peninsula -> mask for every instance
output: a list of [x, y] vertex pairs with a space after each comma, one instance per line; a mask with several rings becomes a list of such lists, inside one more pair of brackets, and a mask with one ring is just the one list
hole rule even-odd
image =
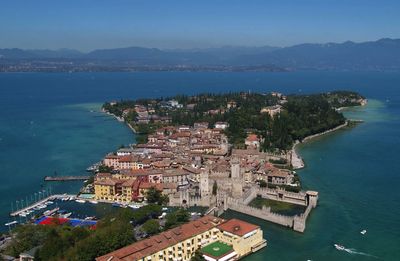
[[[225, 220], [219, 217], [228, 209], [291, 228], [298, 232], [305, 232], [307, 218], [318, 203], [318, 191], [302, 190], [300, 179], [294, 169], [293, 146], [300, 142], [347, 125], [347, 121], [340, 111], [342, 107], [365, 105], [366, 99], [357, 93], [344, 91], [337, 91], [323, 94], [305, 95], [286, 95], [279, 93], [252, 93], [202, 94], [191, 96], [178, 95], [174, 97], [154, 99], [144, 99], [104, 103], [103, 110], [129, 125], [136, 134], [137, 144], [122, 147], [106, 155], [102, 161], [88, 170], [95, 172], [82, 190], [76, 202], [110, 203], [123, 209], [98, 221], [97, 229], [95, 221], [79, 221], [90, 224], [89, 228], [73, 229], [73, 238], [79, 243], [60, 249], [53, 249], [50, 243], [39, 239], [32, 243], [29, 239], [39, 233], [62, 239], [71, 237], [61, 225], [67, 220], [55, 210], [55, 216], [38, 218], [37, 225], [28, 224], [17, 228], [14, 239], [5, 251], [15, 256], [22, 252], [42, 244], [36, 254], [46, 260], [51, 256], [79, 256], [80, 260], [123, 260], [127, 255], [139, 260], [162, 260], [166, 258], [181, 260], [199, 259], [216, 260], [240, 259], [266, 246], [267, 242], [259, 225], [236, 219]], [[204, 213], [188, 213], [189, 207], [203, 207]], [[57, 226], [53, 232], [40, 226], [46, 222]], [[49, 181], [69, 179], [76, 177], [48, 177]], [[50, 199], [65, 198], [76, 198], [68, 195], [57, 195]], [[172, 211], [167, 207], [174, 207]]]
[[[146, 201], [146, 195], [150, 189], [161, 191], [170, 206], [203, 206], [210, 209], [206, 212], [218, 215], [229, 209], [259, 217], [294, 229], [300, 232], [304, 232], [306, 218], [310, 211], [317, 203], [318, 193], [314, 191], [302, 191], [300, 180], [294, 170], [298, 165], [299, 157], [294, 153], [293, 145], [309, 138], [347, 125], [347, 121], [339, 109], [343, 107], [364, 105], [367, 100], [356, 92], [336, 91], [322, 94], [304, 95], [286, 95], [276, 92], [260, 94], [247, 92], [220, 94], [202, 94], [190, 96], [180, 95], [168, 98], [131, 100], [104, 103], [103, 110], [126, 122], [136, 134], [137, 144], [106, 155], [94, 179], [93, 188], [96, 200], [126, 204], [139, 201]], [[303, 206], [303, 211], [289, 217], [273, 212], [271, 200]], [[260, 198], [267, 200], [259, 205], [254, 202], [260, 203]]]

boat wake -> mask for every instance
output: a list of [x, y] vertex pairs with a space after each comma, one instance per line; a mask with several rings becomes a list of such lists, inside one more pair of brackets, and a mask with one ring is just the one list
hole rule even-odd
[[351, 248], [344, 248], [340, 250], [343, 251], [344, 251], [350, 254], [359, 255], [361, 255], [374, 258], [379, 259], [379, 257], [363, 252], [357, 251], [357, 249]]

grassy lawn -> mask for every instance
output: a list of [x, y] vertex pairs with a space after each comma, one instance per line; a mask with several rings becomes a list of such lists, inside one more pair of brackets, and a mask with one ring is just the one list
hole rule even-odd
[[305, 206], [302, 206], [294, 204], [283, 202], [273, 200], [263, 199], [265, 198], [256, 197], [255, 199], [251, 201], [249, 205], [253, 207], [259, 208], [261, 209], [263, 205], [267, 207], [271, 207], [271, 212], [273, 212], [290, 216], [300, 214], [304, 212], [306, 208]]
[[210, 256], [218, 258], [223, 256], [229, 253], [233, 250], [232, 246], [228, 245], [218, 241], [215, 242], [210, 244], [206, 246], [201, 249], [201, 252]]

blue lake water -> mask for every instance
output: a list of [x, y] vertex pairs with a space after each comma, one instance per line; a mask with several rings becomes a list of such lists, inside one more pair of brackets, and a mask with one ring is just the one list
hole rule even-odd
[[[134, 142], [134, 135], [122, 124], [98, 111], [101, 103], [108, 100], [165, 96], [181, 93], [192, 94], [202, 92], [248, 91], [280, 91], [286, 93], [310, 93], [341, 89], [357, 90], [370, 99], [369, 106], [346, 111], [347, 117], [366, 120], [352, 129], [338, 131], [303, 145], [298, 149], [306, 162], [306, 169], [299, 171], [304, 187], [320, 191], [319, 205], [308, 220], [306, 232], [301, 234], [270, 223], [230, 212], [225, 216], [237, 216], [260, 224], [269, 243], [268, 247], [245, 260], [400, 260], [400, 194], [398, 189], [400, 174], [397, 166], [400, 161], [400, 73], [305, 72], [283, 73], [212, 73], [161, 72], [155, 73], [92, 73], [60, 74], [28, 73], [0, 74], [0, 226], [7, 221], [12, 202], [29, 199], [33, 193], [43, 189], [43, 177], [56, 172], [60, 175], [83, 175], [87, 166], [97, 161], [105, 154], [121, 145]], [[52, 190], [59, 192], [77, 192], [80, 182], [52, 184]], [[352, 253], [336, 250], [333, 246], [334, 242], [353, 249]], [[358, 232], [367, 228], [367, 234], [363, 236]], [[80, 207], [95, 208], [86, 204]]]

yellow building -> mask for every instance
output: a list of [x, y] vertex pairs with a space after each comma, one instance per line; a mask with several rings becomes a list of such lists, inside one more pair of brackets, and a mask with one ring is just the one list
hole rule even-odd
[[161, 183], [150, 183], [146, 180], [138, 179], [129, 179], [110, 178], [106, 179], [96, 179], [94, 183], [95, 195], [95, 199], [101, 201], [109, 201], [121, 203], [129, 203], [137, 201], [141, 201], [145, 200], [148, 190], [154, 187], [158, 190], [162, 191], [163, 187]]
[[223, 251], [215, 251], [214, 243], [224, 248], [222, 260], [232, 260], [242, 257], [258, 250], [266, 245], [266, 241], [262, 237], [262, 231], [259, 227], [249, 223], [235, 219], [228, 221], [212, 216], [205, 216], [197, 220], [190, 222], [135, 243], [97, 258], [96, 261], [132, 261], [136, 260], [145, 261], [150, 260], [154, 261], [169, 260], [190, 260], [196, 251], [200, 250], [204, 257], [208, 260], [220, 260], [222, 258], [212, 259], [216, 252], [219, 254]]

